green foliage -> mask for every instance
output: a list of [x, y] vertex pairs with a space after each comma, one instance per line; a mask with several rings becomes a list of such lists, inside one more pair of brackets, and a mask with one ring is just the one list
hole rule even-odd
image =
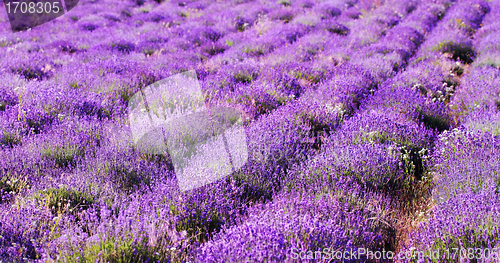
[[[243, 103], [247, 105], [252, 105], [256, 107], [258, 114], [265, 114], [269, 113], [273, 110], [276, 109], [276, 105], [272, 104], [267, 102], [269, 101], [260, 97], [255, 97], [253, 98], [245, 94], [243, 94], [238, 98], [238, 102]], [[281, 103], [279, 104], [283, 105], [286, 103], [286, 99], [281, 97], [276, 98]], [[231, 102], [231, 98], [226, 101]]]
[[243, 72], [239, 71], [234, 77], [235, 81], [241, 83], [250, 83], [257, 77], [256, 74], [247, 74]]
[[47, 74], [40, 69], [30, 67], [26, 67], [20, 66], [21, 67], [16, 67], [11, 69], [12, 72], [19, 75], [24, 77], [27, 80], [41, 80], [47, 77]]
[[475, 33], [475, 29], [470, 25], [471, 24], [465, 23], [465, 21], [459, 18], [450, 20], [451, 25], [463, 30], [466, 32], [468, 33], [466, 34], [472, 35]]
[[69, 86], [70, 88], [77, 89], [81, 87], [80, 83], [79, 85], [78, 82], [74, 81], [75, 82], [71, 82]]
[[109, 45], [112, 47], [112, 48], [124, 53], [129, 53], [135, 49], [134, 45], [132, 43], [126, 42], [114, 42]]
[[156, 52], [155, 51], [154, 49], [150, 49], [146, 48], [148, 49], [144, 49], [140, 52], [142, 53], [147, 57], [152, 55]]
[[[245, 30], [249, 25], [249, 24], [243, 21], [239, 21], [236, 23], [236, 27], [237, 31], [241, 32], [245, 31]], [[235, 19], [239, 20], [240, 19], [239, 16]]]
[[[116, 98], [124, 102], [128, 102], [132, 96], [136, 93], [134, 87], [127, 85], [126, 85], [122, 87], [113, 91], [112, 91], [115, 95]], [[112, 90], [115, 86], [113, 83], [112, 88]]]
[[0, 140], [0, 145], [4, 145], [10, 148], [12, 148], [16, 145], [19, 145], [21, 142], [21, 140], [17, 134], [11, 132], [3, 131], [3, 135]]
[[440, 116], [431, 115], [423, 113], [421, 113], [421, 117], [422, 121], [426, 126], [437, 130], [441, 132], [450, 128], [450, 121]]
[[[211, 56], [213, 56], [224, 52], [225, 51], [225, 47], [218, 45], [211, 45], [211, 46], [204, 48], [204, 52]], [[234, 45], [234, 42], [233, 43]]]
[[400, 136], [391, 136], [391, 134], [385, 131], [381, 131], [377, 130], [369, 132], [367, 132], [362, 129], [360, 134], [353, 139], [357, 143], [383, 144], [391, 142], [396, 145], [406, 147], [411, 149], [416, 146], [410, 141], [405, 139]]
[[298, 79], [303, 79], [314, 84], [318, 84], [321, 80], [323, 77], [323, 73], [326, 73], [323, 71], [311, 73], [299, 71], [298, 70], [295, 74], [295, 78]]
[[8, 106], [7, 102], [0, 100], [0, 111], [5, 111], [7, 104]]
[[35, 199], [41, 203], [54, 214], [65, 213], [75, 213], [86, 209], [96, 203], [93, 197], [80, 191], [76, 190], [61, 188], [50, 188], [35, 193]]
[[107, 162], [104, 164], [105, 174], [110, 176], [113, 181], [122, 189], [127, 192], [133, 191], [143, 184], [150, 187], [152, 179], [149, 175], [137, 168], [131, 167], [129, 165], [121, 163], [112, 163]]
[[15, 195], [25, 188], [27, 188], [28, 185], [26, 180], [22, 180], [8, 174], [7, 176], [3, 176], [0, 180], [0, 201], [7, 201], [5, 200], [4, 199], [4, 195], [7, 194], [11, 195]]
[[265, 55], [266, 51], [263, 47], [259, 46], [255, 46], [257, 47], [245, 47], [244, 52], [249, 55], [254, 56], [260, 56]]
[[290, 6], [291, 4], [292, 3], [288, 0], [279, 0], [278, 3], [279, 4], [283, 5], [284, 6]]
[[100, 241], [81, 248], [72, 247], [72, 254], [66, 255], [62, 255], [62, 262], [97, 262], [120, 263], [163, 262], [169, 262], [171, 257], [169, 251], [166, 249], [159, 249], [148, 245], [148, 239], [143, 236], [138, 239], [126, 236], [118, 238], [114, 237], [100, 238]]
[[0, 41], [0, 47], [7, 47], [12, 45], [13, 43], [10, 41], [8, 41], [4, 39]]
[[285, 23], [289, 23], [293, 18], [293, 14], [291, 13], [285, 13], [281, 15], [277, 17], [277, 18]]
[[460, 43], [457, 43], [453, 41], [443, 41], [435, 47], [433, 49], [434, 51], [438, 51], [442, 53], [449, 53], [451, 54], [453, 59], [462, 61], [463, 63], [468, 64], [472, 63], [474, 59], [475, 55], [475, 51], [472, 45], [468, 45]]
[[215, 232], [220, 229], [229, 216], [229, 214], [219, 212], [215, 209], [210, 209], [205, 206], [213, 200], [199, 201], [190, 200], [189, 201], [181, 204], [170, 204], [170, 213], [177, 217], [175, 229], [179, 232], [186, 231], [189, 236], [194, 238], [201, 242], [205, 241]]
[[275, 186], [268, 180], [264, 180], [246, 173], [242, 172], [236, 172], [230, 177], [228, 177], [227, 182], [230, 183], [230, 180], [234, 180], [236, 186], [242, 190], [239, 196], [240, 200], [244, 203], [267, 201], [272, 200], [272, 193]]
[[139, 75], [139, 80], [132, 85], [125, 85], [117, 87], [115, 83], [114, 82], [110, 88], [111, 92], [116, 99], [120, 100], [125, 103], [129, 101], [136, 92], [154, 83], [156, 80], [155, 76], [148, 74], [143, 73]]
[[55, 146], [49, 145], [41, 149], [41, 157], [55, 162], [56, 167], [63, 167], [65, 168], [71, 166], [75, 166], [77, 161], [77, 157], [84, 156], [84, 150], [79, 145]]
[[482, 56], [477, 59], [475, 65], [477, 67], [489, 67], [500, 68], [500, 58], [498, 55], [492, 54], [487, 54], [489, 55]]
[[150, 163], [154, 163], [158, 165], [159, 166], [165, 166], [169, 168], [169, 169], [173, 171], [174, 169], [173, 163], [168, 153], [160, 153], [162, 154], [156, 153], [141, 153], [140, 158], [145, 161]]

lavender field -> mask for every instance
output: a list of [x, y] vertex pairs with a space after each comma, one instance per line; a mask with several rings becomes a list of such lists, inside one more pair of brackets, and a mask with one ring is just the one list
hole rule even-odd
[[[500, 0], [81, 0], [75, 8], [56, 19], [33, 28], [13, 33], [3, 2], [0, 6], [0, 262], [500, 262]], [[238, 111], [247, 149], [244, 162], [234, 166], [226, 177], [188, 189], [182, 188], [172, 152], [143, 152], [134, 141], [130, 117], [132, 99], [153, 83], [187, 72], [194, 72], [207, 108], [229, 108]]]

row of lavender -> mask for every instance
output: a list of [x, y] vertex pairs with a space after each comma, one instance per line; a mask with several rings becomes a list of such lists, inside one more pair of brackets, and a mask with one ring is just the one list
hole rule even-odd
[[443, 133], [438, 140], [434, 157], [435, 164], [434, 179], [436, 186], [434, 190], [435, 204], [432, 217], [422, 224], [411, 237], [409, 244], [419, 251], [441, 251], [437, 260], [445, 262], [455, 262], [461, 258], [469, 263], [478, 260], [493, 261], [498, 259], [500, 240], [500, 205], [498, 191], [500, 184], [499, 178], [500, 167], [497, 162], [500, 157], [499, 131], [499, 96], [498, 81], [499, 71], [497, 62], [499, 46], [497, 33], [500, 25], [495, 17], [500, 10], [499, 1], [490, 1], [491, 12], [482, 22], [483, 27], [477, 31], [475, 40], [455, 41], [475, 52], [477, 57], [471, 66], [470, 73], [462, 79], [460, 87], [456, 90], [449, 105], [450, 113], [457, 121], [457, 128]]
[[[345, 11], [325, 3], [317, 7], [323, 11], [319, 13], [309, 13], [305, 16], [297, 16], [297, 21], [293, 20], [282, 26], [272, 26], [265, 21], [260, 25], [250, 29], [247, 34], [242, 36], [238, 39], [231, 35], [217, 42], [231, 43], [233, 47], [205, 62], [203, 67], [209, 72], [202, 72], [202, 81], [208, 95], [208, 102], [216, 104], [224, 103], [235, 106], [240, 107], [253, 118], [265, 113], [269, 113], [282, 105], [299, 97], [308, 89], [315, 89], [319, 83], [328, 79], [332, 76], [331, 72], [337, 63], [332, 54], [328, 55], [328, 49], [334, 42], [345, 58], [362, 47], [377, 41], [385, 31], [407, 13], [405, 9], [406, 3], [398, 5], [393, 12], [386, 9], [377, 10], [363, 19], [358, 19], [360, 14], [355, 12], [351, 8]], [[342, 29], [336, 30], [332, 27], [337, 27]], [[368, 39], [367, 32], [371, 33]]]

